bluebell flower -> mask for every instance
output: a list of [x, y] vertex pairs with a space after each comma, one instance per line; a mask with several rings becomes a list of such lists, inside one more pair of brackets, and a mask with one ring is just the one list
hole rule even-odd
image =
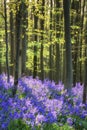
[[72, 126], [73, 125], [73, 121], [71, 117], [67, 118], [67, 121], [68, 125]]

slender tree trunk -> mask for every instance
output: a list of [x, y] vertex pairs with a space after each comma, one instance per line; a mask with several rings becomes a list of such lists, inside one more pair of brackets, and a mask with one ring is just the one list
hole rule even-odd
[[27, 29], [28, 27], [28, 9], [27, 5], [23, 2], [22, 1], [23, 6], [22, 4], [23, 8], [22, 14], [23, 12], [22, 19], [22, 37], [23, 35], [22, 42], [22, 73], [23, 75], [26, 71], [26, 52], [28, 41]]
[[70, 0], [63, 0], [64, 14], [64, 22], [65, 34], [65, 38], [66, 52], [66, 81], [65, 86], [68, 90], [69, 89], [72, 87], [73, 80], [72, 65], [72, 60], [71, 45], [71, 41], [70, 26]]
[[[83, 91], [83, 103], [86, 103], [87, 101], [87, 60], [85, 60], [85, 79]], [[87, 47], [86, 49], [86, 58], [87, 56]]]
[[21, 4], [19, 7], [19, 11], [17, 7], [16, 8], [16, 12], [17, 10], [16, 15], [16, 54], [15, 67], [15, 74], [14, 81], [13, 92], [13, 96], [16, 94], [18, 82], [19, 74], [19, 62], [21, 53], [20, 46], [20, 40], [21, 36], [20, 38], [21, 30]]
[[49, 53], [49, 70], [50, 68], [49, 73], [49, 77], [52, 82], [53, 79], [53, 59], [51, 58], [53, 58], [52, 54], [53, 50], [52, 52], [53, 48], [52, 43], [52, 0], [50, 2], [50, 40]]
[[[60, 49], [59, 44], [60, 43], [56, 42], [56, 83], [57, 81], [57, 84], [60, 79]], [[58, 39], [60, 36], [60, 34], [58, 34], [59, 28], [59, 16], [57, 12], [60, 6], [60, 2], [59, 2], [56, 0], [56, 4], [55, 2], [56, 6], [56, 38]], [[58, 40], [57, 39], [57, 41], [58, 41]]]
[[[80, 43], [80, 59], [84, 58], [84, 55], [82, 58], [82, 54], [83, 44], [83, 38], [84, 28], [83, 24], [84, 26], [84, 16], [85, 4], [86, 0], [82, 0], [84, 1], [81, 1], [81, 30]], [[82, 62], [81, 60], [80, 62], [80, 82], [82, 83], [83, 82], [82, 77], [83, 70], [81, 69], [83, 69]]]
[[[72, 58], [73, 62], [73, 84], [75, 87], [76, 82], [79, 82], [80, 78], [79, 79], [80, 73], [79, 75], [80, 70], [78, 69], [81, 67], [78, 66], [79, 62], [78, 64], [79, 54], [79, 29], [75, 29], [77, 28], [73, 29], [72, 30], [72, 38], [75, 40], [73, 45], [72, 46], [72, 54], [73, 60]], [[72, 0], [74, 1], [71, 3], [71, 10], [76, 10], [76, 15], [70, 15], [72, 16], [71, 19], [71, 26], [79, 26], [80, 14], [80, 5], [79, 1]]]
[[[37, 37], [36, 30], [38, 27], [38, 18], [36, 14], [38, 13], [34, 14], [34, 27], [35, 31], [34, 38], [35, 45], [34, 46], [34, 57], [33, 62], [34, 66], [33, 71], [33, 78], [36, 78], [37, 74]], [[34, 6], [34, 11], [36, 11], [35, 7]]]
[[53, 64], [53, 56], [52, 58], [53, 46], [51, 44], [49, 47], [49, 59], [50, 57], [49, 62], [49, 67], [50, 65], [49, 69], [50, 67], [49, 74], [49, 78], [52, 82], [53, 78], [53, 66], [52, 68]]
[[42, 30], [41, 39], [41, 58], [40, 56], [41, 64], [41, 79], [43, 82], [44, 78], [44, 68], [43, 59], [44, 61], [43, 56], [43, 52], [44, 46], [43, 45], [44, 35], [43, 37], [44, 31], [44, 10], [45, 0], [42, 0], [42, 8], [41, 13], [43, 17], [40, 22], [41, 26], [41, 32]]
[[7, 82], [9, 82], [9, 64], [8, 51], [8, 37], [7, 28], [8, 30], [7, 25], [7, 11], [6, 4], [6, 0], [4, 0], [4, 8], [5, 20], [5, 36], [6, 48], [6, 64], [7, 76]]
[[10, 55], [11, 59], [10, 63], [11, 65], [10, 69], [10, 73], [13, 77], [14, 75], [14, 64], [15, 56], [14, 58], [15, 54], [15, 50], [14, 37], [14, 27], [13, 16], [13, 12], [11, 10], [10, 15], [10, 42], [11, 54]]
[[[83, 103], [86, 103], [87, 101], [87, 60], [85, 60], [85, 79], [83, 91]], [[87, 47], [86, 49], [86, 58], [87, 56]]]
[[[86, 46], [85, 51], [85, 58], [86, 56], [85, 63], [85, 67], [84, 65], [85, 69], [85, 74], [84, 77], [85, 75], [84, 80], [85, 78], [84, 82], [83, 95], [83, 103], [86, 103], [87, 101], [87, 19], [86, 17], [85, 30], [85, 42]], [[86, 9], [87, 11], [87, 7], [86, 5]], [[87, 16], [87, 15], [86, 14], [86, 16]]]

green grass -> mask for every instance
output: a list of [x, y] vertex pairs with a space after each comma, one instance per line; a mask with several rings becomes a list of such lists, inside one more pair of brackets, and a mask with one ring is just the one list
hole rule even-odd
[[[55, 122], [54, 124], [45, 124], [42, 129], [40, 125], [35, 127], [35, 130], [75, 130], [75, 129], [71, 127], [66, 124], [62, 126], [58, 126]], [[21, 120], [17, 120], [11, 121], [11, 122], [8, 127], [8, 130], [31, 130], [33, 129], [26, 124], [20, 119]]]

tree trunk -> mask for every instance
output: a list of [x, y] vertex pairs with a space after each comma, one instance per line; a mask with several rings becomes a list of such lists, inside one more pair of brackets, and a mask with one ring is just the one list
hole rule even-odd
[[[85, 30], [85, 42], [86, 46], [85, 51], [85, 58], [86, 56], [85, 61], [85, 75], [84, 80], [85, 78], [84, 82], [83, 95], [83, 103], [86, 103], [87, 99], [87, 19], [86, 17]], [[87, 15], [86, 14], [86, 16], [87, 16]]]
[[16, 53], [15, 66], [15, 74], [14, 81], [13, 92], [13, 96], [16, 94], [18, 82], [19, 74], [20, 70], [19, 72], [19, 65], [21, 53], [20, 46], [20, 42], [21, 38], [20, 40], [21, 36], [21, 4], [19, 6], [19, 11], [17, 6], [16, 8], [16, 12], [17, 10], [16, 15]]
[[15, 54], [15, 50], [14, 37], [14, 29], [13, 16], [13, 12], [11, 10], [10, 15], [10, 46], [11, 50], [10, 54], [11, 52], [10, 56], [11, 58], [10, 65], [11, 63], [10, 68], [10, 73], [13, 77], [14, 75], [14, 64], [15, 56], [14, 58]]
[[34, 30], [35, 28], [34, 40], [35, 44], [34, 45], [34, 57], [33, 62], [34, 66], [33, 71], [33, 78], [36, 78], [37, 74], [37, 37], [36, 30], [38, 27], [38, 19], [37, 15], [36, 16], [37, 13], [37, 12], [35, 8], [34, 6], [34, 11], [36, 11], [35, 13], [36, 13], [35, 15], [34, 13]]
[[23, 12], [22, 17], [22, 37], [23, 35], [22, 42], [22, 73], [23, 75], [26, 71], [26, 52], [28, 41], [27, 29], [28, 27], [28, 12], [27, 8], [28, 8], [26, 4], [23, 2], [22, 3], [23, 9], [22, 14]]
[[73, 80], [72, 65], [72, 59], [71, 46], [71, 42], [70, 27], [70, 0], [63, 0], [64, 15], [64, 22], [65, 34], [65, 38], [66, 52], [66, 81], [65, 86], [68, 90], [69, 89], [72, 87]]
[[7, 82], [9, 82], [9, 63], [8, 50], [8, 37], [7, 28], [8, 30], [7, 25], [7, 13], [6, 4], [6, 0], [4, 0], [4, 8], [5, 20], [5, 36], [6, 48], [6, 64], [7, 76]]
[[40, 56], [41, 64], [41, 79], [43, 82], [44, 78], [44, 70], [43, 57], [43, 51], [44, 47], [43, 44], [44, 36], [43, 38], [44, 30], [44, 10], [45, 0], [42, 0], [42, 8], [41, 13], [43, 17], [40, 22], [41, 26], [41, 32], [42, 30], [41, 39], [41, 58]]
[[[56, 42], [56, 83], [57, 81], [57, 84], [60, 79], [60, 49], [59, 44], [60, 43]], [[60, 6], [60, 2], [59, 2], [56, 0], [56, 4], [55, 2], [56, 6], [56, 39], [58, 39], [60, 36], [60, 34], [58, 34], [59, 28], [59, 16], [57, 12], [57, 10], [58, 10]], [[59, 40], [57, 40], [57, 41], [58, 41]]]
[[53, 78], [53, 58], [52, 54], [53, 50], [52, 41], [52, 0], [50, 2], [50, 40], [49, 53], [49, 70], [50, 68], [49, 73], [49, 77], [52, 82]]

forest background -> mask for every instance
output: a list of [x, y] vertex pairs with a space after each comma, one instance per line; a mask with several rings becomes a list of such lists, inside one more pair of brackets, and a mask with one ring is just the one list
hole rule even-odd
[[0, 73], [6, 72], [8, 76], [8, 83], [9, 81], [9, 75], [10, 75], [14, 76], [15, 80], [15, 85], [16, 85], [19, 77], [26, 75], [32, 75], [34, 79], [38, 76], [42, 81], [47, 78], [51, 80], [51, 81], [54, 80], [57, 84], [60, 80], [61, 81], [65, 84], [65, 88], [69, 89], [73, 86], [74, 86], [76, 82], [84, 83], [84, 95], [83, 99], [85, 103], [86, 99], [86, 95], [87, 77], [87, 1], [85, 0], [71, 0], [71, 2], [68, 0], [13, 0], [0, 0]]

